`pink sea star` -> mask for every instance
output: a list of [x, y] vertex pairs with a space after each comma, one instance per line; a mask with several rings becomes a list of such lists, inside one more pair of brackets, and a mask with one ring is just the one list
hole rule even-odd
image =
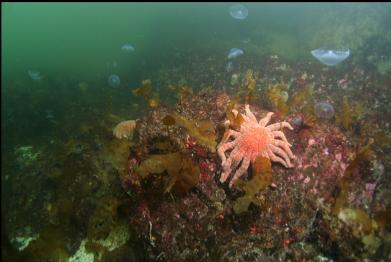
[[[264, 157], [280, 163], [288, 168], [293, 166], [290, 159], [296, 159], [290, 148], [291, 146], [287, 140], [284, 133], [280, 129], [287, 127], [292, 130], [293, 129], [289, 123], [284, 121], [266, 126], [274, 113], [270, 112], [258, 122], [255, 116], [250, 110], [249, 105], [245, 105], [246, 114], [242, 115], [244, 121], [240, 127], [240, 132], [230, 129], [218, 146], [217, 149], [218, 154], [222, 161], [222, 165], [223, 171], [220, 178], [220, 182], [225, 182], [233, 170], [237, 169], [230, 183], [230, 187], [234, 184], [236, 180], [246, 172], [250, 164], [253, 163], [258, 156]], [[232, 150], [228, 158], [226, 156], [226, 151]], [[238, 113], [235, 109], [233, 111], [235, 118]], [[241, 167], [237, 168], [240, 164], [241, 162]]]

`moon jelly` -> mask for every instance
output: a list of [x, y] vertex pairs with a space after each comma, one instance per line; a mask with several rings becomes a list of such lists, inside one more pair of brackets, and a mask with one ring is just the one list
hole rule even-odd
[[244, 54], [243, 50], [237, 48], [233, 48], [229, 51], [228, 58], [229, 59], [233, 59], [238, 57]]
[[119, 87], [120, 83], [120, 79], [118, 75], [113, 74], [109, 76], [108, 81], [109, 85], [114, 88], [115, 88]]
[[121, 48], [121, 50], [129, 53], [130, 52], [136, 51], [135, 50], [135, 48], [130, 44], [124, 44]]
[[28, 70], [28, 73], [31, 79], [34, 80], [41, 80], [43, 77], [40, 72], [33, 70]]
[[339, 51], [335, 50], [316, 49], [311, 51], [311, 54], [316, 58], [323, 64], [327, 65], [328, 66], [334, 66], [338, 64], [350, 56], [350, 49], [342, 50]]
[[237, 4], [230, 7], [230, 14], [233, 18], [241, 20], [246, 19], [246, 18], [248, 15], [248, 9], [244, 6], [240, 4]]
[[330, 103], [326, 102], [318, 102], [315, 106], [315, 113], [318, 118], [330, 119], [334, 116], [335, 112], [333, 107]]

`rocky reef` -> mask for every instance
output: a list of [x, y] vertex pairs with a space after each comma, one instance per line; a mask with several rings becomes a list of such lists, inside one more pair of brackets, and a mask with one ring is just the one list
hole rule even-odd
[[[231, 72], [225, 72], [225, 62], [213, 55], [201, 56], [186, 49], [183, 53], [184, 61], [176, 61], [159, 71], [149, 72], [139, 88], [132, 87], [115, 90], [99, 85], [99, 80], [86, 80], [73, 88], [69, 79], [59, 77], [51, 82], [34, 83], [34, 88], [26, 89], [29, 84], [19, 80], [6, 82], [14, 89], [4, 91], [10, 106], [4, 107], [5, 127], [16, 132], [5, 140], [2, 170], [3, 207], [2, 222], [3, 257], [7, 261], [57, 261], [61, 260], [144, 261], [285, 260], [387, 260], [390, 256], [390, 167], [390, 118], [390, 77], [352, 63], [340, 68], [326, 68], [313, 60], [293, 63], [277, 55], [247, 56], [237, 62]], [[233, 108], [243, 114], [245, 104], [249, 104], [257, 119], [261, 119], [269, 111], [275, 112], [270, 123], [288, 121], [294, 130], [283, 130], [296, 158], [291, 169], [259, 157], [232, 188], [219, 181], [222, 169], [216, 150], [226, 131], [226, 121], [239, 128], [242, 121], [232, 113]], [[331, 116], [320, 117], [315, 108], [320, 102], [333, 108]], [[122, 129], [114, 129], [120, 123], [130, 123]], [[45, 112], [49, 106], [53, 110], [49, 119]], [[20, 96], [32, 103], [20, 103]], [[57, 93], [51, 92], [53, 84], [58, 87]], [[25, 137], [25, 128], [33, 131]], [[234, 73], [236, 81], [230, 82]]]
[[[292, 169], [287, 169], [279, 164], [271, 164], [269, 160], [260, 161], [249, 169], [248, 175], [233, 188], [219, 182], [221, 163], [215, 151], [216, 141], [220, 141], [224, 133], [224, 122], [232, 107], [243, 112], [244, 104], [236, 101], [234, 95], [210, 90], [195, 92], [179, 92], [179, 102], [173, 107], [164, 106], [153, 109], [138, 122], [126, 170], [120, 175], [123, 188], [130, 196], [130, 220], [143, 243], [151, 260], [209, 260], [224, 259], [229, 261], [291, 259], [297, 260], [326, 259], [334, 260], [384, 257], [390, 255], [387, 208], [390, 204], [390, 199], [378, 198], [373, 190], [376, 177], [377, 162], [373, 158], [371, 142], [357, 149], [352, 147], [347, 136], [334, 124], [317, 121], [305, 121], [303, 115], [287, 112], [285, 119], [294, 127], [294, 131], [287, 131], [287, 137], [297, 158]], [[257, 118], [265, 114], [266, 110], [256, 105], [251, 105]], [[292, 99], [290, 105], [297, 103], [305, 95], [299, 92]]]

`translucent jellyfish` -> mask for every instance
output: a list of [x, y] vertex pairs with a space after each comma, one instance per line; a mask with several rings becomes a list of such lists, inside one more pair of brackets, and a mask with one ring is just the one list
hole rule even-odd
[[41, 80], [43, 77], [40, 72], [33, 70], [28, 70], [28, 73], [31, 79], [34, 80]]
[[246, 18], [248, 15], [248, 9], [244, 6], [240, 4], [237, 4], [230, 7], [230, 14], [233, 18], [241, 20], [246, 19]]
[[120, 83], [120, 79], [118, 75], [113, 74], [109, 76], [108, 81], [108, 82], [110, 86], [115, 88], [119, 87]]
[[350, 53], [350, 49], [340, 50], [339, 51], [335, 50], [316, 49], [311, 51], [311, 54], [316, 58], [323, 64], [327, 65], [328, 66], [334, 66], [345, 60], [345, 59], [349, 57]]
[[232, 72], [234, 68], [233, 63], [232, 61], [229, 61], [226, 66], [225, 68], [227, 72]]
[[238, 48], [233, 48], [229, 51], [228, 58], [229, 59], [233, 59], [238, 57], [244, 54], [243, 50], [242, 50]]
[[124, 44], [121, 48], [122, 51], [130, 53], [131, 52], [135, 51], [135, 48], [130, 44]]
[[335, 112], [334, 108], [333, 107], [330, 103], [326, 102], [318, 102], [315, 106], [315, 113], [318, 118], [330, 119], [334, 116]]

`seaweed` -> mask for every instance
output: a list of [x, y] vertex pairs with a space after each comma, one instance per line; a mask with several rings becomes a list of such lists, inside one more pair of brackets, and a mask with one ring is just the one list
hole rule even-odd
[[110, 142], [110, 143], [106, 145], [102, 151], [102, 158], [104, 159], [113, 166], [116, 170], [123, 171], [126, 161], [129, 155], [129, 148], [131, 147], [132, 143], [126, 140], [114, 139]]
[[97, 203], [94, 214], [90, 218], [87, 231], [87, 236], [90, 241], [93, 240], [105, 239], [110, 233], [114, 227], [117, 223], [118, 217], [118, 207], [122, 204], [117, 198], [113, 197], [105, 197], [101, 199]]
[[[118, 212], [118, 210], [122, 203], [118, 198], [109, 196], [99, 199], [94, 212], [89, 221], [87, 231], [87, 241], [85, 245], [87, 251], [91, 252], [99, 257], [109, 251], [109, 246], [107, 242], [113, 239], [113, 234], [115, 234], [116, 229], [121, 224]], [[111, 245], [113, 245], [114, 241], [111, 241]]]
[[159, 174], [158, 178], [162, 179], [162, 185], [164, 194], [172, 191], [180, 195], [182, 195], [189, 191], [189, 189], [197, 185], [199, 177], [200, 171], [198, 166], [193, 165], [191, 158], [183, 154], [177, 152], [175, 153], [166, 154], [158, 155], [150, 155], [147, 159], [142, 162], [136, 170], [136, 172], [143, 180], [149, 177], [154, 174]]
[[[244, 103], [246, 104], [250, 104], [253, 100], [255, 91], [256, 83], [257, 73], [254, 74], [253, 70], [249, 69], [250, 70], [247, 70], [239, 90], [236, 95], [238, 100], [241, 101], [244, 96]], [[239, 75], [235, 74], [233, 75], [237, 76]], [[232, 81], [231, 79], [231, 83], [232, 85]]]
[[151, 94], [152, 88], [152, 84], [151, 80], [147, 79], [142, 81], [142, 86], [133, 90], [132, 91], [133, 95], [143, 97], [151, 108], [155, 108], [159, 106], [160, 104], [160, 99], [158, 95], [158, 93], [155, 93]]
[[313, 108], [313, 104], [314, 104], [313, 98], [314, 84], [312, 83], [307, 85], [303, 88], [299, 90], [288, 100], [288, 104], [290, 109], [292, 112], [299, 111], [308, 106]]
[[215, 128], [213, 122], [209, 120], [202, 120], [198, 121], [199, 128], [198, 126], [198, 128], [201, 135], [211, 140], [214, 140], [215, 138]]
[[288, 92], [288, 85], [284, 83], [280, 83], [273, 85], [269, 86], [266, 92], [266, 95], [271, 102], [273, 106], [273, 108], [277, 110], [277, 114], [282, 117], [283, 117], [288, 113], [289, 109], [288, 104], [287, 106], [288, 95], [287, 90]]
[[215, 128], [213, 122], [209, 120], [202, 120], [197, 123], [195, 123], [191, 120], [177, 113], [173, 113], [175, 114], [170, 115], [175, 121], [175, 125], [185, 128], [189, 132], [190, 136], [194, 137], [200, 144], [208, 148], [211, 152], [215, 152], [217, 144], [215, 140], [216, 136], [215, 132]]
[[346, 131], [352, 132], [353, 130], [353, 125], [363, 116], [364, 112], [364, 107], [361, 103], [355, 102], [357, 103], [350, 103], [346, 95], [345, 97], [344, 95], [341, 108], [338, 112], [336, 116], [336, 124], [343, 127]]
[[176, 93], [177, 99], [181, 100], [186, 97], [193, 95], [193, 91], [192, 87], [185, 85], [176, 85], [178, 86], [173, 85], [169, 85], [169, 89], [173, 92]]
[[235, 100], [231, 101], [230, 102], [226, 108], [226, 117], [229, 122], [230, 126], [234, 129], [239, 130], [241, 125], [244, 121], [242, 114], [238, 113], [234, 113], [233, 111], [234, 109], [236, 111], [235, 107], [238, 102]]
[[388, 204], [384, 211], [383, 210], [379, 211], [374, 214], [374, 218], [380, 227], [384, 229], [387, 226], [391, 224], [391, 212], [388, 211], [391, 210], [391, 204]]
[[248, 104], [253, 100], [256, 83], [256, 82], [253, 71], [254, 70], [248, 69], [245, 76], [245, 90], [247, 94], [245, 97], [245, 104]]
[[150, 108], [155, 108], [159, 106], [160, 104], [160, 99], [155, 93], [155, 97], [151, 98], [148, 100], [148, 104]]
[[362, 136], [368, 138], [370, 137], [374, 139], [374, 144], [379, 147], [382, 148], [386, 148], [391, 146], [391, 135], [390, 133], [379, 128], [370, 121], [366, 121], [360, 128]]
[[245, 181], [239, 180], [237, 183], [237, 187], [241, 190], [245, 190], [245, 195], [236, 199], [233, 205], [233, 209], [236, 214], [240, 214], [246, 211], [251, 203], [259, 206], [260, 203], [256, 196], [272, 183], [272, 172], [270, 159], [262, 157], [258, 157], [252, 165], [252, 169], [254, 176], [251, 180]]
[[288, 101], [289, 112], [293, 113], [296, 112], [301, 112], [304, 116], [304, 125], [309, 127], [313, 127], [315, 124], [317, 119], [314, 108], [315, 103], [313, 97], [314, 83], [306, 85], [304, 88], [301, 89], [293, 95], [292, 95]]
[[142, 81], [142, 86], [136, 89], [132, 90], [132, 93], [136, 96], [141, 96], [145, 98], [145, 100], [148, 100], [150, 98], [151, 88], [152, 90], [151, 84], [152, 84], [151, 80], [147, 79]]
[[62, 225], [49, 225], [40, 233], [40, 237], [37, 239], [32, 241], [26, 250], [30, 257], [29, 256], [30, 261], [68, 261], [69, 255], [67, 248], [70, 244], [70, 240], [67, 236], [66, 232], [66, 228]]
[[200, 172], [199, 167], [195, 165], [193, 165], [192, 160], [189, 156], [182, 155], [181, 163], [182, 162], [181, 168], [179, 172], [175, 173], [171, 176], [169, 181], [165, 189], [165, 193], [172, 191], [179, 195], [185, 195], [190, 189], [198, 184]]
[[[352, 233], [355, 237], [360, 239], [366, 252], [366, 256], [372, 256], [376, 253], [379, 248], [381, 244], [381, 240], [377, 235], [379, 229], [379, 225], [376, 220], [372, 219], [367, 213], [360, 209], [343, 208], [338, 214], [338, 218], [350, 227]], [[387, 235], [390, 236], [390, 234]]]
[[353, 230], [353, 234], [357, 237], [364, 235], [367, 235], [371, 233], [378, 228], [376, 221], [372, 220], [363, 210], [359, 209], [344, 208], [339, 212], [338, 216], [342, 221], [351, 226]]
[[299, 90], [291, 96], [288, 95], [289, 85], [283, 82], [281, 82], [273, 85], [269, 85], [266, 90], [265, 95], [272, 105], [272, 107], [276, 112], [279, 117], [285, 117], [289, 113], [295, 113], [299, 112], [303, 113], [304, 117], [304, 124], [308, 126], [313, 126], [316, 120], [314, 109], [314, 102], [313, 98], [314, 84], [309, 84]]

